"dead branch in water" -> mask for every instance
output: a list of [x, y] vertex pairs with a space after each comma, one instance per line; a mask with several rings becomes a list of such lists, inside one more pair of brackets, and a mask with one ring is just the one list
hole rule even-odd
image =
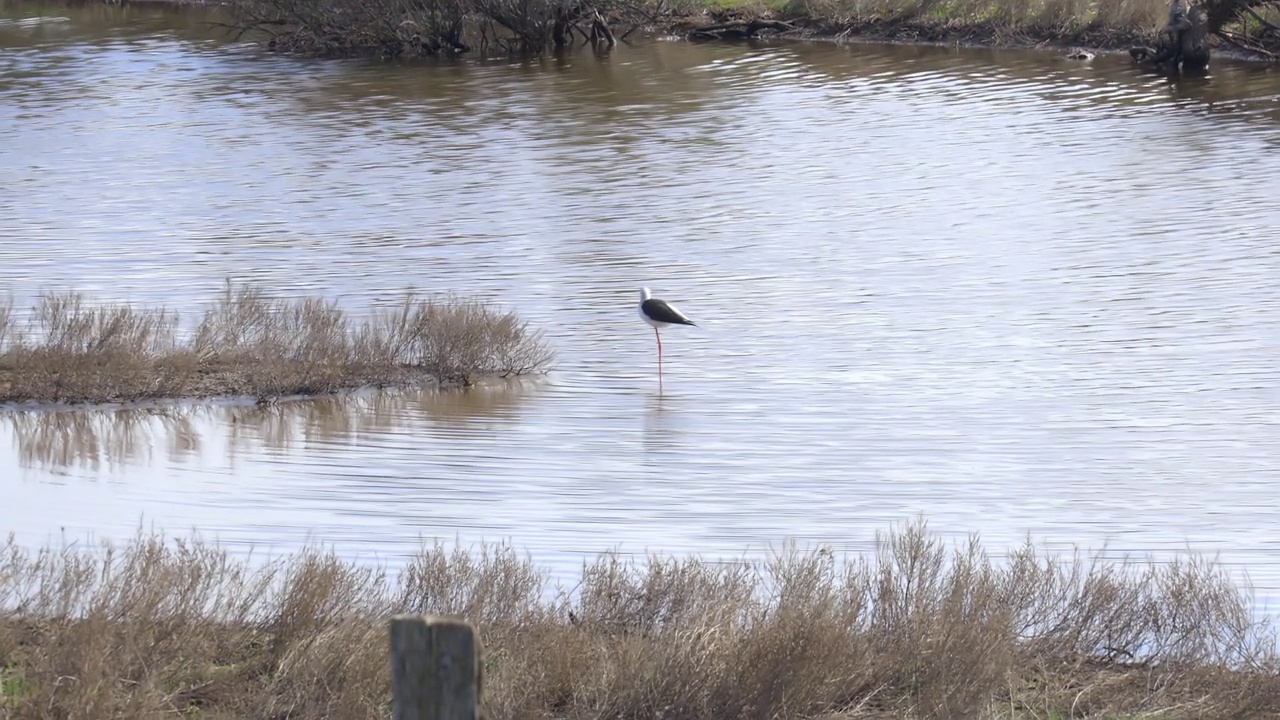
[[762, 31], [769, 30], [779, 33], [793, 31], [796, 27], [786, 22], [756, 18], [749, 20], [738, 20], [714, 24], [695, 28], [689, 32], [687, 38], [695, 40], [731, 40], [752, 39], [758, 37]]
[[594, 45], [603, 42], [609, 48], [616, 46], [616, 39], [612, 31], [599, 11], [595, 11], [591, 20], [591, 40]]

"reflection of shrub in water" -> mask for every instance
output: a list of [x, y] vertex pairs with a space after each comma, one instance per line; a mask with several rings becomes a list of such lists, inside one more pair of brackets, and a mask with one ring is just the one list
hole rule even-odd
[[227, 434], [226, 448], [231, 460], [240, 450], [289, 450], [301, 443], [320, 442], [331, 444], [353, 442], [356, 438], [373, 434], [412, 433], [420, 435], [433, 431], [426, 424], [468, 425], [511, 416], [533, 389], [520, 379], [493, 381], [462, 390], [415, 389], [360, 391], [278, 403], [197, 405], [181, 404], [111, 409], [40, 410], [0, 413], [0, 436], [6, 426], [12, 427], [21, 462], [25, 467], [44, 466], [59, 468], [82, 466], [96, 469], [105, 464], [148, 462], [153, 445], [165, 445], [172, 463], [197, 459], [209, 435]]
[[0, 428], [10, 424], [17, 444], [19, 459], [23, 466], [47, 466], [61, 468], [81, 466], [97, 469], [103, 464], [141, 463], [150, 459], [153, 439], [159, 435], [166, 436], [171, 456], [200, 451], [200, 436], [196, 428], [194, 408], [141, 408], [101, 411], [29, 411], [0, 414]]
[[675, 718], [1127, 717], [1156, 712], [1161, 717], [1273, 717], [1280, 708], [1280, 681], [1272, 636], [1251, 618], [1249, 605], [1220, 569], [1198, 559], [1162, 564], [1111, 564], [1095, 559], [1042, 557], [1029, 545], [996, 562], [973, 542], [950, 551], [916, 524], [882, 538], [870, 557], [841, 560], [825, 549], [808, 553], [789, 548], [767, 561], [722, 563], [660, 558], [631, 562], [608, 554], [588, 563], [572, 592], [551, 592], [540, 569], [506, 546], [467, 550], [425, 546], [398, 574], [354, 565], [318, 549], [252, 566], [198, 540], [141, 536], [122, 549], [24, 551], [11, 541], [0, 554], [0, 679], [22, 684], [7, 706], [11, 717], [137, 717], [197, 711], [215, 717], [384, 718], [390, 688], [386, 620], [399, 612], [461, 614], [479, 625], [486, 654], [485, 704], [488, 718], [670, 717]]
[[126, 306], [89, 306], [78, 293], [42, 296], [24, 333], [17, 325], [8, 306], [0, 306], [0, 402], [105, 402], [188, 396], [245, 395], [262, 397], [321, 394], [360, 386], [412, 384], [434, 379], [466, 383], [479, 376], [515, 376], [541, 371], [551, 361], [551, 353], [540, 337], [514, 315], [472, 299], [423, 299], [408, 295], [396, 309], [377, 311], [356, 327], [337, 305], [312, 298], [294, 301], [269, 299], [259, 288], [228, 286], [222, 297], [207, 310], [190, 339], [178, 340], [178, 315], [163, 309], [139, 309]]

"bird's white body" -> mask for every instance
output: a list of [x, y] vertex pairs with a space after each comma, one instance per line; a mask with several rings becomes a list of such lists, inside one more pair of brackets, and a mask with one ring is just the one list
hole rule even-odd
[[645, 287], [640, 289], [640, 302], [637, 308], [637, 313], [644, 322], [656, 329], [662, 329], [677, 324], [694, 324], [686, 315], [673, 305], [664, 301], [658, 301], [661, 305], [663, 310], [668, 311], [682, 322], [669, 322], [652, 317], [645, 309], [645, 303], [653, 298], [649, 289]]
[[640, 290], [640, 302], [637, 309], [640, 318], [654, 329], [658, 352], [659, 385], [661, 388], [662, 368], [662, 345], [659, 330], [674, 325], [682, 325], [695, 326], [694, 322], [672, 305], [662, 300], [652, 298], [650, 291], [647, 287]]

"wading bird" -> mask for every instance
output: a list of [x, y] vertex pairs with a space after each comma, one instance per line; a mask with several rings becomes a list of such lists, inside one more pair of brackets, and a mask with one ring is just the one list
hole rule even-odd
[[672, 325], [682, 325], [695, 326], [697, 325], [674, 306], [663, 300], [652, 298], [649, 288], [645, 287], [640, 290], [640, 303], [638, 307], [638, 312], [642, 320], [654, 328], [657, 341], [659, 378], [662, 374], [662, 347], [659, 330]]

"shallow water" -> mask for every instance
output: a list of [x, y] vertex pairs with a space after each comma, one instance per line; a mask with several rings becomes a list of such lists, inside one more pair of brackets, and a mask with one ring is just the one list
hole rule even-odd
[[[76, 9], [5, 4], [0, 29], [0, 280], [22, 307], [42, 290], [66, 289], [196, 312], [226, 278], [256, 281], [290, 295], [321, 294], [358, 309], [395, 298], [404, 287], [478, 295], [515, 309], [546, 334], [559, 356], [550, 376], [456, 394], [370, 394], [262, 409], [242, 406], [0, 415], [0, 527], [31, 545], [85, 536], [123, 538], [141, 526], [284, 551], [318, 539], [351, 556], [397, 562], [423, 538], [509, 540], [567, 578], [583, 557], [607, 549], [736, 556], [789, 540], [865, 551], [876, 532], [922, 513], [940, 534], [979, 532], [996, 551], [1030, 537], [1051, 548], [1108, 546], [1110, 553], [1216, 552], [1268, 594], [1280, 587], [1280, 324], [1280, 207], [1280, 72], [1219, 62], [1208, 79], [1171, 84], [1109, 56], [1078, 64], [1051, 54], [858, 45], [697, 45], [657, 40], [596, 57], [422, 65], [264, 57], [209, 33], [192, 14], [145, 7]], [[659, 393], [653, 333], [634, 314], [638, 286], [677, 303], [701, 325], [664, 333], [664, 384]]]

